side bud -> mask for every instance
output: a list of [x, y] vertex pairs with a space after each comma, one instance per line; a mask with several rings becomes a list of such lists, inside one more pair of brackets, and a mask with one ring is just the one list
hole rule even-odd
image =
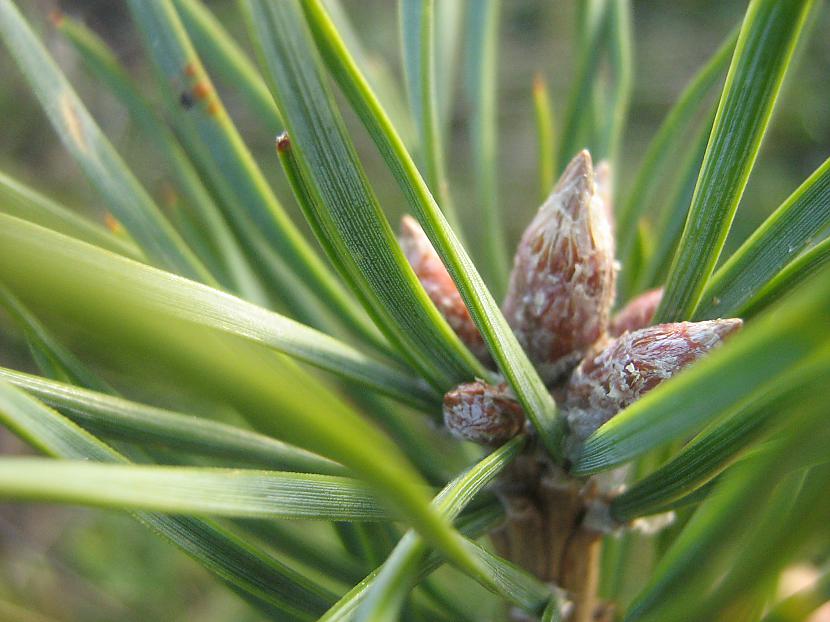
[[419, 223], [411, 216], [404, 216], [401, 222], [401, 230], [399, 241], [405, 256], [429, 297], [454, 331], [475, 356], [487, 364], [490, 357], [485, 343], [473, 321], [465, 304], [452, 279]]
[[742, 326], [741, 319], [719, 319], [710, 321], [661, 324], [624, 334], [595, 356], [586, 358], [575, 370], [567, 384], [564, 408], [572, 433], [581, 441], [620, 411], [639, 399], [643, 395], [703, 356]]
[[631, 332], [649, 326], [660, 303], [663, 295], [663, 288], [658, 288], [646, 292], [633, 299], [611, 319], [610, 334], [616, 338], [627, 331]]
[[505, 316], [546, 383], [553, 383], [579, 361], [589, 348], [605, 334], [613, 301], [617, 268], [614, 256], [614, 242], [607, 210], [601, 194], [596, 188], [590, 155], [584, 150], [569, 163], [553, 191], [524, 233], [516, 254], [504, 306]]
[[462, 439], [485, 445], [499, 445], [520, 433], [524, 425], [524, 413], [521, 406], [516, 400], [506, 384], [491, 385], [479, 380], [460, 385], [447, 393], [443, 401], [443, 410], [445, 425], [453, 435]]

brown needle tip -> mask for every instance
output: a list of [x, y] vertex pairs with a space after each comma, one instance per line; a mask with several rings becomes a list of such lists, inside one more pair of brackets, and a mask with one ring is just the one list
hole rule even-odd
[[276, 137], [276, 147], [278, 152], [284, 152], [288, 151], [291, 147], [291, 142], [288, 133], [284, 131]]

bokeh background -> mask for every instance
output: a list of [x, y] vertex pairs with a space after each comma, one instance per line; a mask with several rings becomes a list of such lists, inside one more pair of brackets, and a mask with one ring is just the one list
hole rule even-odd
[[[0, 504], [0, 620], [41, 621], [176, 620], [227, 621], [256, 619], [241, 602], [177, 550], [151, 535], [127, 516], [105, 512], [52, 507]], [[500, 191], [509, 238], [515, 240], [537, 206], [536, 148], [531, 89], [534, 73], [542, 72], [550, 84], [555, 110], [561, 114], [573, 71], [573, 40], [576, 0], [503, 0], [498, 96]], [[622, 166], [616, 178], [623, 191], [644, 150], [679, 91], [744, 14], [746, 0], [641, 0], [633, 2], [635, 75], [630, 117], [624, 138]], [[830, 137], [830, 9], [817, 14], [794, 71], [790, 73], [737, 216], [727, 251], [738, 243], [829, 155]], [[153, 79], [123, 2], [27, 0], [18, 2], [105, 131], [148, 188], [158, 197], [164, 174], [118, 103], [86, 74], [68, 44], [52, 29], [48, 16], [55, 8], [84, 21], [111, 44], [151, 99]], [[63, 148], [4, 48], [0, 50], [0, 169], [103, 223], [104, 207]], [[472, 245], [478, 241], [470, 162], [469, 117], [460, 83], [455, 79], [445, 141], [453, 196]], [[396, 4], [390, 0], [341, 0], [367, 49], [400, 76]], [[227, 85], [216, 82], [235, 121], [286, 205], [294, 207], [273, 151], [273, 136]], [[359, 124], [346, 114], [382, 205], [395, 221], [401, 212], [401, 196]], [[34, 372], [25, 344], [0, 311], [0, 364]], [[216, 0], [207, 3], [247, 48], [245, 32], [232, 0]], [[0, 452], [24, 452], [22, 445], [5, 433], [0, 434]]]

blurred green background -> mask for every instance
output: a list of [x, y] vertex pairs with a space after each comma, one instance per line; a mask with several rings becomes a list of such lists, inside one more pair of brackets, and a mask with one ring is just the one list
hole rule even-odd
[[[0, 506], [0, 620], [41, 620], [34, 610], [51, 620], [71, 621], [140, 620], [255, 620], [244, 604], [181, 554], [123, 515], [94, 511], [4, 504]], [[536, 154], [531, 88], [534, 73], [542, 72], [550, 84], [556, 112], [562, 111], [573, 70], [572, 46], [575, 1], [504, 0], [502, 8], [499, 92], [500, 191], [510, 240], [516, 240], [537, 205]], [[629, 121], [623, 143], [623, 169], [615, 175], [624, 192], [648, 142], [684, 84], [744, 14], [745, 0], [645, 0], [633, 2], [635, 78]], [[830, 10], [820, 11], [795, 69], [787, 78], [773, 121], [740, 208], [726, 252], [735, 246], [828, 156], [830, 141], [830, 106], [827, 87], [830, 70]], [[105, 208], [61, 145], [4, 49], [0, 53], [0, 169], [102, 222]], [[67, 43], [52, 29], [47, 15], [58, 6], [50, 0], [18, 2], [111, 140], [154, 195], [159, 197], [163, 173], [117, 102], [87, 75]], [[151, 98], [153, 79], [123, 3], [103, 0], [65, 1], [59, 9], [87, 23], [114, 47]], [[453, 83], [455, 97], [446, 139], [451, 189], [472, 245], [478, 240], [469, 159], [469, 118], [460, 83]], [[392, 0], [342, 0], [368, 50], [400, 73], [397, 14]], [[216, 81], [231, 114], [285, 204], [294, 207], [273, 151], [273, 137], [245, 107], [231, 88]], [[346, 114], [382, 205], [395, 223], [402, 211], [398, 190], [356, 119]], [[24, 342], [0, 312], [0, 365], [34, 371]], [[232, 0], [208, 2], [230, 30], [244, 42], [244, 31]], [[0, 452], [23, 452], [22, 445], [5, 433], [0, 436]], [[31, 608], [29, 614], [17, 607], [23, 603]]]

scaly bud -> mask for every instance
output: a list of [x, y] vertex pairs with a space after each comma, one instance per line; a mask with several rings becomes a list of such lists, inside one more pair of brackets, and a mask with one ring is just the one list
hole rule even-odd
[[617, 337], [627, 331], [631, 332], [649, 326], [660, 303], [663, 293], [663, 288], [657, 288], [646, 292], [633, 299], [611, 319], [610, 335]]
[[595, 356], [586, 358], [575, 370], [567, 384], [564, 408], [572, 432], [576, 438], [583, 439], [616, 414], [664, 381], [703, 356], [742, 326], [741, 319], [719, 319], [710, 321], [661, 324], [624, 334]]
[[479, 380], [460, 385], [447, 393], [443, 401], [443, 410], [445, 425], [454, 436], [485, 445], [499, 445], [520, 433], [524, 425], [524, 414], [521, 406], [516, 400], [506, 384], [491, 385]]
[[401, 222], [400, 244], [407, 259], [429, 297], [464, 344], [483, 362], [488, 362], [490, 357], [486, 346], [453, 280], [418, 222], [410, 216], [404, 216]]
[[524, 233], [516, 254], [504, 307], [506, 318], [546, 383], [554, 382], [578, 362], [590, 346], [605, 335], [615, 289], [616, 265], [614, 258], [614, 242], [604, 201], [595, 186], [590, 154], [583, 149], [569, 164], [553, 191]]

